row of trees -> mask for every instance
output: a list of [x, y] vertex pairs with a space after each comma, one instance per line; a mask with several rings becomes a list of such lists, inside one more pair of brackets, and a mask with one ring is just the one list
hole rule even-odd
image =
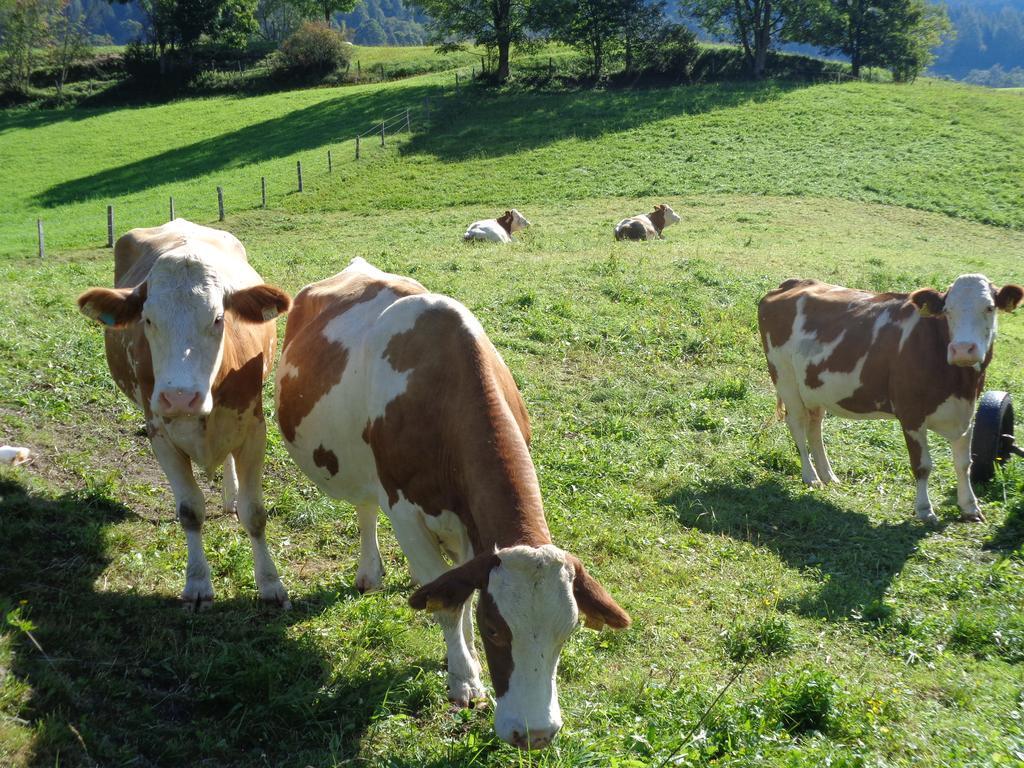
[[87, 18], [78, 0], [0, 0], [0, 83], [6, 91], [27, 92], [33, 72], [41, 65], [50, 67], [53, 71], [58, 98], [62, 96], [70, 68], [89, 52], [89, 36]]
[[[765, 75], [769, 52], [783, 42], [806, 43], [826, 52], [845, 54], [850, 60], [855, 77], [866, 67], [889, 68], [897, 80], [912, 79], [931, 63], [933, 50], [953, 31], [944, 8], [924, 0], [682, 0], [679, 7], [699, 22], [711, 35], [739, 43], [751, 74], [757, 78]], [[595, 76], [601, 73], [609, 49], [621, 49], [628, 61], [633, 43], [650, 39], [653, 29], [665, 27], [664, 3], [659, 0], [411, 0], [433, 19], [432, 30], [436, 39], [467, 38], [497, 49], [497, 78], [502, 81], [509, 76], [509, 52], [512, 45], [542, 35], [568, 43], [588, 53]]]

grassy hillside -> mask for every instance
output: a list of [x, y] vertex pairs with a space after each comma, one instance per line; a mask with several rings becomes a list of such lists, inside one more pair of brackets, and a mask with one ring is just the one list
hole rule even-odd
[[[455, 97], [451, 73], [387, 84], [290, 92], [246, 99], [212, 98], [137, 109], [0, 114], [0, 164], [13, 181], [0, 202], [0, 255], [25, 255], [33, 251], [36, 218], [43, 218], [53, 248], [83, 247], [105, 242], [105, 206], [112, 203], [122, 224], [154, 224], [166, 219], [168, 196], [175, 196], [178, 214], [208, 221], [216, 215], [216, 186], [223, 186], [229, 211], [259, 205], [259, 176], [267, 176], [272, 205], [290, 210], [347, 210], [355, 212], [462, 205], [536, 205], [594, 197], [693, 196], [722, 193], [830, 196], [908, 206], [1016, 228], [1024, 228], [1024, 132], [1024, 98], [927, 80], [912, 86], [850, 85], [801, 87], [771, 84], [554, 94], [520, 93], [493, 95], [472, 89]], [[363, 162], [355, 164], [352, 137], [382, 118], [408, 108], [415, 110], [416, 138], [382, 154], [370, 139]], [[295, 161], [303, 162], [309, 193], [296, 196]], [[333, 148], [335, 176], [326, 178], [326, 149]], [[430, 126], [424, 126], [423, 100], [433, 101]]]
[[[0, 162], [14, 180], [0, 206], [0, 440], [35, 448], [36, 463], [0, 474], [0, 670], [0, 765], [249, 765], [839, 766], [1013, 764], [1024, 750], [1024, 466], [1019, 461], [979, 491], [987, 523], [959, 524], [948, 448], [936, 437], [932, 494], [942, 525], [930, 529], [913, 518], [914, 492], [901, 435], [892, 423], [826, 421], [826, 442], [843, 485], [813, 492], [801, 487], [797, 456], [785, 427], [773, 421], [774, 399], [757, 341], [754, 308], [763, 291], [796, 274], [880, 290], [945, 284], [966, 270], [1023, 283], [1024, 209], [1020, 202], [1023, 99], [955, 86], [714, 87], [622, 93], [454, 95], [439, 75], [385, 86], [189, 102], [123, 112], [8, 116], [0, 129]], [[559, 684], [566, 725], [556, 747], [530, 759], [493, 740], [490, 711], [455, 712], [444, 701], [443, 646], [439, 630], [407, 608], [408, 570], [385, 522], [382, 536], [387, 589], [362, 598], [352, 589], [358, 544], [353, 510], [326, 500], [294, 469], [273, 427], [265, 488], [272, 512], [267, 535], [296, 607], [285, 616], [257, 608], [246, 536], [210, 501], [206, 540], [219, 602], [211, 612], [190, 618], [176, 606], [186, 554], [165, 483], [139, 430], [143, 423], [108, 379], [100, 332], [73, 311], [78, 291], [111, 280], [102, 210], [115, 199], [121, 226], [159, 223], [172, 192], [181, 215], [214, 219], [216, 184], [226, 187], [228, 221], [265, 278], [293, 291], [361, 256], [460, 299], [477, 314], [518, 378], [535, 426], [533, 453], [554, 538], [582, 558], [634, 617], [635, 627], [617, 634], [577, 631], [563, 652]], [[326, 175], [324, 152], [337, 138], [428, 94], [435, 100], [433, 128], [354, 163], [335, 150], [335, 175]], [[513, 203], [536, 224], [511, 247], [467, 246], [459, 238], [466, 223]], [[659, 243], [616, 244], [611, 223], [656, 201], [670, 202], [684, 217]], [[1024, 316], [1004, 317], [988, 387], [1024, 393]], [[34, 217], [45, 209], [55, 257], [32, 260]], [[740, 677], [689, 739], [702, 714], [738, 668]], [[306, 193], [289, 193], [296, 158], [307, 168]], [[271, 180], [271, 210], [257, 210], [259, 175]]]

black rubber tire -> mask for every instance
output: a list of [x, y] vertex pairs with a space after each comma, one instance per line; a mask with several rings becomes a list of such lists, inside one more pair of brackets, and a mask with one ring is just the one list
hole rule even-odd
[[1004, 435], [1013, 435], [1014, 425], [1014, 413], [1010, 394], [1002, 391], [984, 392], [979, 401], [975, 422], [972, 443], [972, 457], [971, 480], [975, 482], [983, 482], [993, 479], [995, 472], [995, 464], [1009, 459], [1011, 441], [1003, 440]]

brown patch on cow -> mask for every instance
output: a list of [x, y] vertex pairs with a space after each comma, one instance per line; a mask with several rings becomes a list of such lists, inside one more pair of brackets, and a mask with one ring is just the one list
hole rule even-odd
[[758, 322], [764, 350], [767, 354], [769, 341], [772, 347], [777, 348], [785, 344], [792, 334], [797, 314], [797, 304], [801, 289], [821, 284], [813, 280], [787, 279], [777, 288], [767, 293], [760, 301], [758, 307]]
[[200, 531], [203, 524], [196, 512], [184, 504], [178, 505], [177, 513], [178, 519], [183, 529], [191, 531]]
[[262, 417], [262, 388], [266, 372], [270, 372], [266, 360], [272, 359], [274, 343], [276, 338], [276, 324], [272, 322], [252, 323], [241, 321], [226, 313], [224, 319], [223, 352], [221, 364], [213, 383], [212, 392], [215, 407], [226, 407], [241, 413], [257, 406]]
[[496, 219], [497, 223], [511, 236], [512, 232], [513, 215], [511, 210], [506, 210], [504, 214]]
[[941, 315], [945, 309], [946, 295], [934, 289], [928, 288], [924, 288], [915, 291], [909, 295], [909, 302], [914, 305], [923, 317], [933, 317]]
[[666, 225], [665, 208], [667, 207], [663, 204], [657, 205], [652, 213], [648, 214], [648, 218], [659, 236], [661, 235]]
[[[106, 330], [104, 337], [105, 348], [108, 365], [115, 383], [127, 397], [144, 411], [148, 422], [152, 415], [149, 406], [154, 388], [154, 377], [150, 349], [146, 340], [142, 323], [137, 322], [121, 329]], [[136, 389], [141, 399], [136, 400]]]
[[517, 544], [542, 545], [551, 541], [544, 515], [538, 482], [528, 448], [530, 432], [525, 405], [509, 372], [486, 338], [475, 338], [458, 313], [442, 307], [423, 312], [411, 330], [393, 336], [383, 355], [397, 372], [410, 371], [405, 392], [387, 405], [385, 413], [369, 426], [369, 442], [374, 453], [379, 477], [393, 505], [401, 495], [430, 515], [452, 510], [463, 521], [477, 553]]
[[482, 589], [477, 604], [477, 621], [496, 698], [503, 696], [508, 690], [511, 675], [514, 668], [514, 661], [511, 649], [512, 633], [495, 602], [486, 589]]
[[314, 464], [319, 467], [327, 470], [332, 477], [337, 474], [339, 467], [339, 463], [335, 453], [321, 444], [318, 448], [314, 450], [313, 457]]
[[923, 450], [921, 445], [912, 433], [905, 430], [903, 432], [909, 455], [911, 468], [916, 479], [923, 479], [928, 477], [930, 471], [923, 467], [921, 461]]
[[366, 424], [361, 434], [363, 440], [368, 446], [370, 443], [370, 439], [371, 421], [368, 419]]
[[80, 309], [87, 316], [111, 328], [122, 328], [140, 319], [143, 306], [147, 297], [147, 285], [144, 281], [141, 285], [131, 288], [92, 288], [79, 295], [77, 302]]

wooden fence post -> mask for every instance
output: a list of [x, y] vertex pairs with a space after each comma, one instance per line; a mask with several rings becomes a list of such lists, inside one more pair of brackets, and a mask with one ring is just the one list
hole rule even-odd
[[411, 132], [411, 122], [410, 109], [407, 107], [405, 111], [406, 112], [405, 116], [405, 120], [406, 128], [407, 132]]
[[298, 190], [299, 192], [303, 192], [303, 187], [302, 170], [301, 161], [297, 161]]
[[45, 247], [44, 238], [43, 223], [41, 219], [37, 219], [38, 250], [40, 259], [44, 259], [45, 255]]
[[382, 120], [381, 129], [381, 147], [385, 147], [385, 122], [386, 121]]
[[333, 167], [332, 154], [330, 149], [327, 150], [328, 169], [329, 173], [333, 173]]
[[358, 135], [356, 138], [355, 159], [358, 160], [360, 159], [360, 138]]
[[169, 213], [170, 217], [169, 221], [173, 221], [175, 218], [175, 207], [174, 200], [173, 196], [169, 196]]
[[358, 83], [361, 79], [361, 63], [358, 59], [357, 62], [357, 75], [356, 80]]
[[459, 94], [460, 80], [458, 70], [455, 73], [455, 92], [458, 97]]
[[218, 186], [217, 189], [218, 204], [219, 216], [219, 221], [224, 221], [224, 206], [223, 191], [222, 187]]
[[107, 247], [113, 247], [114, 243], [114, 214], [112, 205], [107, 205], [107, 224], [108, 238]]
[[266, 180], [265, 176], [261, 176], [261, 188], [262, 208], [266, 209]]

